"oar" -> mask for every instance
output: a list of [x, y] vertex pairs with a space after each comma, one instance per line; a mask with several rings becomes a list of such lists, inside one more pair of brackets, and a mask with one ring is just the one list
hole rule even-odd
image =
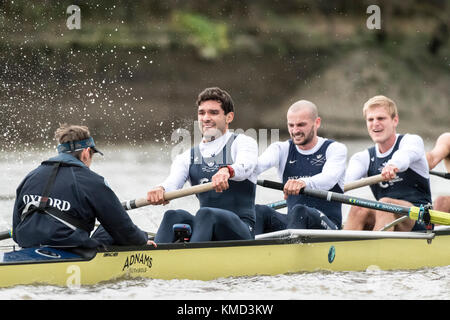
[[378, 183], [384, 180], [381, 174], [377, 174], [379, 175], [376, 175], [361, 179], [356, 181], [350, 182], [344, 185], [344, 192], [345, 192], [362, 187]]
[[[347, 183], [344, 187], [344, 192], [345, 192], [358, 188], [378, 183], [382, 181], [383, 181], [382, 174], [377, 174], [379, 175], [372, 176], [355, 181]], [[283, 200], [279, 201], [267, 204], [269, 207], [274, 209], [275, 210], [283, 208], [287, 206], [287, 204], [286, 200]]]
[[[329, 191], [317, 190], [312, 190], [304, 187], [301, 192], [306, 195], [326, 200], [339, 202], [345, 204], [358, 206], [378, 210], [384, 211], [407, 216], [413, 220], [422, 220], [424, 215], [424, 209], [416, 206], [409, 207], [376, 201], [359, 198]], [[430, 223], [444, 225], [450, 225], [450, 213], [429, 209], [430, 219]], [[258, 185], [279, 190], [283, 190], [283, 184], [278, 182], [263, 180], [258, 180]]]
[[[178, 190], [166, 192], [164, 194], [164, 200], [168, 200], [167, 201], [191, 195], [208, 191], [212, 190], [213, 186], [212, 182], [208, 182], [210, 183], [201, 184], [186, 188]], [[140, 198], [138, 199], [130, 200], [122, 202], [122, 206], [123, 206], [125, 210], [128, 210], [150, 205], [147, 200], [147, 198]]]
[[[0, 241], [3, 240], [11, 238], [11, 230], [7, 230], [5, 231], [1, 231], [0, 234]], [[147, 232], [147, 233], [150, 237], [154, 237], [156, 234], [153, 232]]]
[[446, 179], [450, 179], [450, 173], [441, 172], [433, 171], [428, 172], [433, 175], [441, 177]]
[[279, 200], [281, 201], [273, 202], [265, 205], [275, 210], [281, 209], [286, 207], [287, 205], [287, 204], [286, 200]]
[[4, 230], [6, 231], [1, 231], [0, 234], [0, 240], [3, 240], [11, 238], [11, 230]]

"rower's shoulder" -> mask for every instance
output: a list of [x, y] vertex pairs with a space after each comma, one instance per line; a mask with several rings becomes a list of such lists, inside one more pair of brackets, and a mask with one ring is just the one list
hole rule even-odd
[[323, 140], [328, 141], [330, 141], [331, 142], [329, 146], [329, 148], [331, 148], [338, 151], [345, 152], [346, 154], [347, 150], [347, 146], [343, 143], [332, 139], [328, 139], [326, 138]]
[[236, 134], [235, 142], [236, 141], [241, 141], [252, 142], [256, 143], [256, 139], [249, 135], [247, 135], [243, 133], [238, 133], [240, 134]]
[[271, 143], [268, 147], [268, 149], [284, 151], [289, 151], [290, 145], [290, 140], [285, 140], [287, 141], [278, 141]]
[[239, 133], [241, 134], [237, 134], [235, 139], [233, 142], [233, 144], [243, 145], [244, 146], [254, 148], [258, 148], [258, 145], [256, 139], [250, 136], [243, 133]]
[[355, 153], [350, 157], [350, 161], [367, 162], [369, 162], [370, 156], [369, 149], [365, 149], [360, 151], [359, 151]]
[[443, 133], [437, 138], [436, 143], [437, 144], [441, 144], [447, 146], [449, 149], [450, 147], [450, 132], [447, 132]]
[[403, 145], [415, 145], [419, 146], [424, 147], [424, 143], [423, 138], [419, 135], [417, 134], [407, 133], [405, 134], [404, 134], [401, 141], [400, 142], [400, 147]]
[[105, 185], [109, 187], [108, 183], [107, 183], [105, 178], [103, 176], [88, 168], [74, 167], [73, 168], [74, 172], [74, 176], [77, 181], [82, 183], [83, 185], [88, 186], [94, 188], [99, 186], [100, 185]]

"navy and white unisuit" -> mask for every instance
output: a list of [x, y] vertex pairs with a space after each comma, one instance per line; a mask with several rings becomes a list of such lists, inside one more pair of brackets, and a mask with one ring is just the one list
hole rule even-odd
[[[256, 189], [256, 185], [248, 179], [241, 181], [237, 181], [229, 180], [229, 188], [221, 193], [218, 193], [213, 190], [197, 194], [200, 203], [200, 207], [208, 207], [224, 209], [235, 213], [245, 222], [253, 228], [255, 221], [255, 215], [254, 210]], [[217, 173], [220, 167], [233, 164], [230, 154], [232, 144], [238, 135], [232, 135], [218, 155], [207, 158], [202, 156], [198, 146], [191, 149], [191, 164], [189, 170], [189, 178], [193, 186], [211, 181], [212, 176]]]
[[[149, 237], [146, 233], [134, 225], [115, 194], [105, 182], [104, 178], [92, 171], [82, 162], [69, 154], [62, 153], [57, 156], [47, 160], [26, 176], [17, 189], [13, 215], [13, 239], [22, 247], [28, 247], [44, 245], [53, 246], [77, 246], [93, 248], [99, 246], [102, 242], [89, 236], [94, 228], [96, 218], [113, 240], [116, 245], [145, 245]], [[36, 212], [23, 216], [24, 209], [31, 204], [38, 204], [56, 163], [60, 163], [49, 194], [47, 204], [49, 213]], [[66, 220], [52, 214], [58, 210], [72, 219]], [[82, 227], [71, 223], [71, 220], [80, 223]]]
[[[291, 139], [283, 142], [278, 142], [272, 143], [258, 159], [257, 174], [261, 174], [267, 170], [273, 167], [277, 168], [279, 179], [285, 184], [289, 178], [297, 179], [300, 178], [306, 183], [306, 187], [311, 189], [330, 190], [341, 192], [343, 188], [347, 153], [347, 149], [345, 145], [341, 143], [321, 137], [317, 137], [318, 141], [314, 147], [308, 150], [303, 150], [298, 148], [293, 144]], [[322, 212], [339, 228], [341, 227], [341, 214], [340, 205], [335, 204], [302, 195], [297, 196], [290, 196], [287, 201], [288, 205], [288, 216], [294, 206], [300, 203], [309, 207], [314, 208]], [[258, 230], [272, 231], [276, 231], [280, 229], [287, 218], [282, 214], [272, 210], [273, 221], [282, 221], [271, 226], [262, 226], [258, 222]], [[264, 214], [257, 212], [257, 216], [267, 216], [267, 209], [257, 206], [257, 210], [263, 208]], [[263, 217], [264, 220], [268, 221], [267, 217]]]
[[[376, 184], [370, 186], [375, 198], [378, 200], [384, 197], [388, 197], [407, 201], [417, 206], [424, 205], [432, 202], [429, 179], [422, 176], [410, 168], [406, 170], [397, 173], [397, 177], [393, 180]], [[367, 176], [379, 175], [387, 162], [391, 159], [393, 155], [399, 148], [400, 142], [402, 141], [403, 135], [399, 135], [391, 153], [383, 157], [377, 157], [375, 146], [368, 149], [370, 160]]]
[[363, 151], [357, 153], [350, 158], [346, 176], [346, 182], [357, 180], [367, 176], [379, 175], [386, 164], [391, 164], [397, 167], [399, 171], [396, 178], [390, 181], [382, 182], [371, 186], [372, 191], [376, 200], [386, 197], [398, 199], [407, 201], [417, 206], [430, 203], [432, 200], [429, 179], [429, 170], [426, 158], [423, 141], [418, 135], [407, 134], [403, 135], [397, 134], [396, 141], [392, 147], [382, 154], [379, 151], [377, 145]]
[[[304, 179], [321, 173], [326, 162], [327, 161], [326, 152], [328, 148], [334, 141], [330, 139], [323, 141], [322, 145], [313, 153], [306, 155], [300, 154], [292, 140], [289, 140], [289, 151], [283, 174], [283, 185], [290, 179]], [[338, 226], [340, 227], [342, 222], [341, 203], [327, 201], [302, 194], [297, 195], [290, 195], [287, 200], [288, 211], [298, 204], [306, 205], [320, 211]], [[343, 193], [343, 190], [337, 181], [329, 190], [334, 192]]]
[[230, 165], [236, 174], [228, 180], [229, 188], [221, 193], [217, 193], [213, 190], [196, 195], [200, 203], [200, 208], [194, 215], [184, 210], [170, 210], [165, 213], [155, 238], [155, 242], [174, 242], [174, 233], [171, 226], [179, 223], [190, 224], [192, 228], [191, 242], [222, 240], [254, 239], [255, 210], [256, 176], [255, 170], [257, 163], [258, 146], [255, 140], [242, 134], [236, 135], [228, 131], [224, 135], [213, 141], [201, 143], [197, 146], [186, 151], [177, 157], [172, 165], [170, 174], [162, 184], [166, 191], [180, 189], [188, 179], [192, 185], [210, 182], [213, 175], [223, 166]]

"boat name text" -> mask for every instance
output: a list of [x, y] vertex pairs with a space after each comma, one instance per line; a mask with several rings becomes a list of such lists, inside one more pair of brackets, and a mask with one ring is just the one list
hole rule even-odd
[[143, 253], [138, 253], [127, 256], [122, 271], [129, 268], [135, 264], [141, 264], [146, 266], [149, 268], [153, 267], [152, 266], [152, 257], [149, 256]]

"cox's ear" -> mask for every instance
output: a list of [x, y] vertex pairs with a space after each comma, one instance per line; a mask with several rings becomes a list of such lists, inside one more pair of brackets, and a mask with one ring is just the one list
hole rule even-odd
[[90, 161], [91, 156], [90, 149], [88, 146], [88, 148], [84, 148], [81, 153], [80, 158], [80, 160], [84, 163], [86, 163], [89, 159]]

